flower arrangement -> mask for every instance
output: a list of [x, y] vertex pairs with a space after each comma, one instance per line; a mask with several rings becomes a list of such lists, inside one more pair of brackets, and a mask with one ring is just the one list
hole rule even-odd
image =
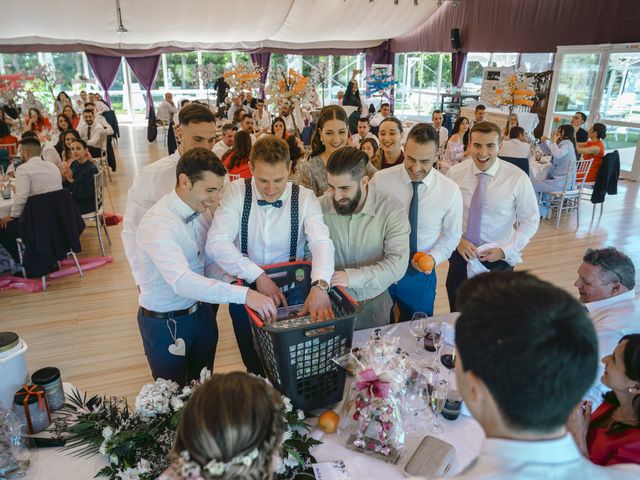
[[223, 77], [226, 82], [234, 92], [239, 93], [243, 91], [248, 91], [254, 89], [258, 89], [262, 87], [261, 76], [264, 70], [263, 68], [252, 63], [242, 62], [229, 69], [225, 70]]
[[378, 95], [391, 101], [391, 88], [398, 83], [394, 78], [392, 72], [391, 65], [372, 65], [371, 72], [365, 79], [368, 97]]
[[[87, 456], [100, 453], [108, 459], [109, 465], [101, 469], [96, 476], [107, 477], [112, 480], [155, 480], [169, 465], [169, 457], [182, 410], [195, 390], [210, 376], [210, 372], [204, 368], [199, 379], [182, 388], [173, 381], [158, 379], [152, 383], [144, 385], [135, 401], [135, 408], [131, 409], [125, 398], [95, 396], [90, 398], [76, 390], [70, 394], [64, 411], [66, 415], [56, 420], [54, 428], [56, 436], [66, 438], [65, 448], [80, 456]], [[291, 479], [304, 472], [315, 460], [309, 451], [320, 442], [308, 435], [310, 428], [302, 411], [294, 409], [289, 398], [282, 396], [282, 413], [287, 427], [283, 438], [282, 453], [276, 472], [277, 479]], [[211, 461], [205, 468], [213, 475], [225, 464]], [[183, 458], [184, 465], [191, 465], [188, 458]]]
[[[265, 90], [267, 97], [266, 102], [270, 104], [274, 103], [279, 106], [286, 103], [294, 108], [300, 109], [300, 104], [313, 92], [315, 92], [315, 88], [310, 81], [310, 77], [306, 77], [290, 68], [287, 72], [284, 68], [277, 68], [271, 71], [270, 80], [268, 86]], [[295, 120], [295, 115], [291, 115], [296, 130], [300, 129]]]
[[216, 64], [211, 63], [204, 65], [199, 65], [197, 68], [197, 72], [205, 88], [207, 101], [209, 101], [209, 84], [214, 82], [220, 77], [222, 73], [220, 68]]

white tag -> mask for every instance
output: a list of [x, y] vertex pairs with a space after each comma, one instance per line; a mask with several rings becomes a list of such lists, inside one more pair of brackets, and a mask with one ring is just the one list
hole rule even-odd
[[169, 345], [168, 350], [170, 354], [178, 356], [185, 356], [186, 352], [186, 348], [185, 341], [181, 338], [177, 338], [174, 344]]
[[339, 460], [312, 464], [315, 477], [318, 480], [349, 480], [351, 478], [343, 461]]

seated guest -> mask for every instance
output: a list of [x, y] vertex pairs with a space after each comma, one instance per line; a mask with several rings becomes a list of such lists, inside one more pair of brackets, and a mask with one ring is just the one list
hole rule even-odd
[[606, 126], [601, 123], [594, 123], [590, 130], [588, 132], [588, 141], [581, 143], [577, 146], [577, 152], [583, 155], [583, 159], [586, 160], [592, 159], [593, 161], [589, 171], [587, 175], [586, 182], [595, 182], [605, 154], [605, 149], [602, 140], [606, 138]]
[[288, 136], [288, 132], [286, 130], [286, 125], [285, 120], [281, 117], [275, 117], [271, 125], [271, 134], [280, 139], [284, 139]]
[[[510, 137], [510, 133], [512, 128], [517, 127], [519, 127], [519, 120], [517, 114], [514, 113], [509, 116], [509, 119], [508, 124], [505, 128], [503, 134], [504, 137]], [[523, 130], [523, 138], [524, 136], [524, 128]], [[527, 140], [522, 140], [525, 141]]]
[[469, 128], [470, 128], [477, 123], [483, 122], [486, 113], [486, 109], [485, 105], [481, 104], [477, 104], [474, 110], [474, 119], [472, 123], [471, 121]]
[[253, 112], [257, 107], [258, 98], [253, 97], [253, 91], [249, 90], [245, 92], [243, 96], [241, 95], [242, 104], [244, 108], [250, 116]]
[[101, 115], [106, 112], [110, 111], [112, 109], [107, 104], [102, 98], [100, 93], [96, 92], [95, 94], [95, 98], [94, 102], [97, 114]]
[[83, 123], [79, 125], [78, 132], [80, 136], [86, 143], [93, 158], [99, 158], [101, 155], [101, 134], [106, 131], [99, 123], [95, 122], [95, 115], [92, 109], [87, 108], [83, 112]]
[[444, 158], [452, 165], [459, 163], [464, 159], [469, 140], [470, 123], [466, 117], [461, 116], [456, 120], [450, 136], [446, 143]]
[[241, 128], [241, 124], [244, 119], [247, 115], [246, 111], [242, 109], [236, 109], [234, 113], [233, 117], [231, 117], [231, 123], [237, 127], [239, 129]]
[[524, 129], [518, 126], [514, 126], [510, 130], [508, 135], [509, 139], [502, 142], [497, 156], [502, 157], [523, 158], [527, 159], [530, 157], [531, 149], [531, 145], [526, 142]]
[[156, 117], [157, 121], [162, 122], [168, 124], [172, 118], [174, 114], [178, 112], [178, 108], [173, 101], [172, 93], [168, 92], [164, 94], [164, 98], [158, 107], [157, 113]]
[[[97, 111], [94, 103], [88, 102], [84, 108], [91, 110], [94, 114], [94, 123], [100, 126], [106, 130], [108, 136], [114, 135], [114, 131], [110, 124], [107, 121], [104, 116]], [[82, 117], [79, 122], [77, 130], [79, 130], [85, 124], [84, 117]]]
[[[292, 105], [287, 100], [280, 108], [279, 113], [280, 117], [284, 120], [286, 132], [289, 134], [293, 134], [300, 133], [304, 126], [304, 122], [302, 116], [300, 107], [296, 99]], [[294, 116], [295, 118], [295, 125], [294, 122]]]
[[571, 125], [574, 127], [576, 140], [577, 143], [583, 143], [589, 141], [588, 133], [583, 127], [583, 126], [587, 119], [587, 116], [582, 112], [576, 112], [573, 116], [571, 120]]
[[222, 126], [222, 139], [215, 144], [212, 149], [213, 153], [215, 153], [218, 158], [222, 159], [226, 152], [233, 147], [234, 143], [235, 133], [239, 130], [234, 124], [228, 123]]
[[[179, 109], [172, 115], [172, 120], [175, 126], [179, 125]], [[181, 109], [190, 104], [192, 102], [188, 99], [182, 99], [180, 103], [180, 109]]]
[[15, 104], [14, 98], [9, 98], [4, 105], [0, 109], [0, 121], [4, 122], [10, 126], [18, 125], [19, 111]]
[[0, 244], [11, 254], [15, 261], [19, 263], [19, 258], [16, 241], [19, 236], [19, 220], [29, 196], [56, 191], [62, 189], [62, 181], [59, 169], [54, 165], [43, 160], [41, 156], [41, 145], [37, 138], [31, 136], [27, 136], [20, 141], [20, 156], [23, 163], [15, 172], [15, 193], [14, 202], [10, 214], [0, 219]]
[[67, 116], [71, 123], [71, 125], [69, 129], [76, 129], [80, 121], [80, 119], [74, 110], [70, 105], [65, 105], [65, 106], [62, 113]]
[[598, 360], [598, 345], [594, 329], [583, 307], [568, 293], [525, 272], [492, 272], [479, 275], [465, 282], [460, 288], [458, 299], [461, 314], [456, 321], [456, 344], [458, 353], [455, 368], [457, 387], [465, 403], [486, 434], [480, 456], [455, 479], [540, 479], [571, 480], [630, 479], [640, 477], [640, 467], [632, 465], [599, 467], [583, 457], [572, 436], [567, 432], [566, 423], [574, 408], [595, 378]]
[[[242, 99], [237, 95], [233, 95], [231, 102], [232, 102], [227, 112], [227, 118], [230, 120], [234, 119], [238, 115], [237, 111], [244, 111], [246, 115], [248, 111], [249, 107], [242, 105]], [[240, 120], [231, 122], [235, 124], [239, 122]]]
[[[43, 142], [42, 147], [41, 156], [44, 161], [51, 163], [58, 167], [60, 166], [61, 162], [60, 156], [54, 146], [49, 142]], [[38, 135], [34, 132], [30, 131], [25, 131], [22, 136], [23, 139], [29, 137], [35, 138], [39, 141]]]
[[247, 114], [245, 114], [240, 124], [240, 130], [244, 131], [250, 134], [252, 145], [256, 140], [256, 136], [254, 132], [255, 125], [253, 117]]
[[80, 111], [84, 110], [85, 106], [86, 103], [89, 102], [88, 96], [86, 91], [82, 90], [79, 95], [79, 96], [76, 100], [76, 108], [79, 112]]
[[266, 110], [264, 100], [257, 100], [256, 106], [256, 110], [253, 112], [252, 116], [255, 121], [256, 126], [261, 133], [267, 133], [271, 128], [271, 122], [272, 122], [270, 113]]
[[436, 131], [437, 136], [436, 139], [436, 145], [437, 151], [444, 149], [448, 139], [449, 135], [447, 128], [443, 124], [444, 117], [441, 110], [434, 110], [432, 114], [432, 125]]
[[293, 179], [292, 176], [295, 177], [297, 166], [304, 158], [305, 154], [305, 148], [304, 144], [300, 138], [294, 135], [289, 135], [285, 140], [289, 147], [290, 156], [291, 162], [290, 179]]
[[367, 154], [367, 155], [371, 163], [374, 159], [378, 150], [378, 145], [377, 140], [370, 138], [364, 138], [360, 143], [359, 149]]
[[63, 132], [72, 128], [72, 124], [70, 118], [68, 118], [65, 114], [61, 113], [57, 115], [56, 124], [56, 129], [58, 133]]
[[69, 105], [71, 105], [71, 100], [65, 91], [61, 91], [56, 98], [56, 100], [54, 106], [54, 111], [58, 114], [63, 113], [64, 106]]
[[402, 150], [403, 129], [402, 124], [396, 117], [390, 117], [384, 119], [379, 125], [378, 136], [380, 148], [376, 154], [375, 160], [372, 162], [375, 167], [380, 170], [403, 164], [404, 158], [404, 154]]
[[17, 151], [18, 140], [16, 136], [11, 135], [9, 126], [5, 122], [0, 122], [0, 145], [13, 145], [14, 147], [9, 149], [9, 155], [12, 157], [16, 155]]
[[250, 134], [246, 131], [240, 130], [234, 135], [233, 147], [226, 152], [221, 159], [229, 174], [240, 175], [240, 178], [250, 178], [251, 174], [249, 162], [249, 156], [252, 143]]
[[171, 455], [171, 466], [160, 476], [158, 480], [185, 480], [184, 472], [200, 472], [196, 478], [203, 480], [209, 478], [268, 480], [274, 477], [274, 459], [281, 445], [284, 427], [282, 413], [281, 397], [270, 384], [260, 378], [241, 372], [233, 372], [224, 374], [215, 374], [197, 389], [187, 403], [181, 415]]
[[26, 130], [34, 131], [41, 134], [44, 130], [49, 131], [53, 128], [48, 118], [44, 117], [39, 109], [33, 107], [28, 110], [28, 114], [25, 120], [26, 122]]
[[326, 224], [335, 248], [335, 270], [330, 285], [346, 288], [351, 296], [357, 300], [363, 308], [356, 320], [356, 330], [383, 326], [389, 323], [393, 301], [387, 289], [404, 276], [409, 260], [409, 221], [401, 203], [370, 185], [366, 170], [369, 161], [365, 153], [348, 145], [333, 152], [326, 166], [329, 190], [320, 200]]
[[87, 144], [82, 140], [75, 139], [71, 145], [71, 161], [62, 163], [60, 169], [63, 180], [63, 186], [72, 192], [72, 196], [79, 208], [81, 214], [94, 212], [96, 208], [95, 199], [95, 181], [94, 177], [99, 171], [95, 164], [89, 160], [89, 155]]
[[357, 133], [351, 136], [351, 143], [353, 147], [359, 148], [361, 143], [364, 139], [372, 139], [377, 144], [378, 138], [370, 132], [370, 127], [368, 118], [363, 117], [358, 120], [357, 127]]
[[391, 117], [391, 108], [389, 103], [382, 103], [380, 109], [370, 120], [370, 127], [378, 127], [382, 121], [386, 119]]
[[61, 141], [58, 142], [61, 143], [60, 149], [60, 153], [61, 161], [65, 162], [69, 162], [71, 159], [71, 145], [74, 140], [81, 140], [79, 133], [75, 130], [69, 130], [62, 133], [61, 136]]
[[576, 408], [567, 425], [583, 455], [598, 465], [607, 466], [626, 463], [640, 464], [640, 334], [624, 335], [613, 351], [601, 360], [605, 367], [601, 382], [612, 390], [604, 396], [604, 402], [591, 414], [592, 407], [589, 402]]
[[[631, 334], [640, 333], [640, 301], [635, 294], [635, 268], [631, 259], [622, 252], [612, 247], [598, 249], [588, 249], [584, 254], [582, 263], [578, 270], [578, 278], [575, 283], [578, 290], [580, 300], [588, 311], [598, 336], [599, 350], [599, 359], [611, 354], [622, 337]], [[598, 379], [603, 372], [601, 367], [597, 380], [584, 397], [594, 403], [594, 408], [599, 405], [606, 390]]]

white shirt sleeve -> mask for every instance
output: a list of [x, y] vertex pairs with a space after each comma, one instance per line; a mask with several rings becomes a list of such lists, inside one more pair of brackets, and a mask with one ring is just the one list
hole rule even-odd
[[25, 170], [26, 163], [16, 170], [15, 183], [15, 192], [14, 202], [11, 211], [10, 216], [16, 218], [20, 217], [26, 204], [29, 195], [31, 190], [31, 179]]
[[530, 179], [522, 174], [518, 179], [516, 190], [515, 220], [519, 223], [507, 244], [501, 246], [505, 256], [505, 261], [511, 265], [516, 265], [520, 260], [522, 251], [539, 228], [540, 215], [537, 198]]
[[334, 272], [335, 260], [335, 249], [329, 233], [329, 229], [324, 223], [321, 205], [316, 196], [312, 194], [307, 197], [309, 203], [306, 209], [304, 221], [304, 231], [308, 242], [308, 246], [312, 256], [312, 265], [311, 278], [312, 282], [322, 279], [329, 283]]
[[60, 156], [55, 148], [47, 145], [42, 150], [42, 154], [43, 160], [53, 164], [59, 167], [61, 164], [61, 160]]
[[560, 145], [553, 143], [548, 144], [548, 148], [551, 154], [554, 158], [559, 158], [565, 155], [569, 152], [569, 148], [570, 148], [568, 143], [564, 143]]
[[442, 220], [442, 230], [441, 235], [437, 241], [428, 253], [432, 256], [437, 265], [450, 257], [452, 252], [456, 249], [462, 235], [463, 211], [463, 202], [461, 193], [459, 188], [455, 188], [453, 194], [454, 198], [444, 216]]

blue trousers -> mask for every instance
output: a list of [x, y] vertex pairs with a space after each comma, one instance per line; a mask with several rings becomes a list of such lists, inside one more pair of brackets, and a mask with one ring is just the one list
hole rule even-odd
[[238, 347], [244, 364], [248, 372], [257, 375], [266, 376], [258, 354], [255, 349], [251, 330], [250, 319], [244, 305], [238, 304], [229, 304], [229, 310]]
[[389, 286], [389, 293], [394, 303], [398, 305], [400, 312], [400, 321], [409, 321], [415, 312], [423, 312], [430, 316], [434, 315], [433, 314], [437, 281], [435, 268], [429, 275], [420, 272], [409, 266], [406, 275], [398, 282]]
[[174, 318], [175, 322], [175, 336], [185, 341], [185, 356], [175, 355], [169, 352], [169, 347], [175, 343], [171, 335], [173, 324], [169, 319], [160, 319], [144, 316], [139, 308], [137, 319], [140, 331], [142, 336], [144, 349], [154, 379], [161, 378], [175, 381], [181, 386], [187, 384], [190, 380], [199, 378], [200, 372], [205, 366], [212, 371], [218, 339], [218, 329], [216, 319], [217, 306], [203, 303], [197, 311], [189, 315]]

